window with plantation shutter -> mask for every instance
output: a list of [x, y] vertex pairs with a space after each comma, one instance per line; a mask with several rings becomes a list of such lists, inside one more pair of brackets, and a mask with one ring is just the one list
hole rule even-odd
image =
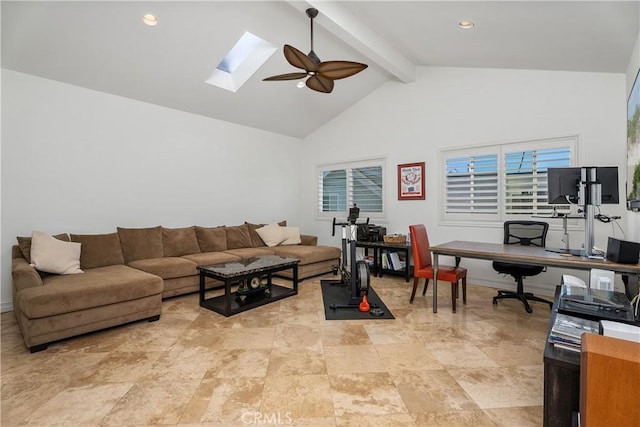
[[384, 159], [378, 159], [365, 161], [351, 162], [317, 166], [318, 188], [318, 206], [317, 213], [319, 217], [347, 217], [349, 208], [356, 204], [360, 211], [360, 217], [379, 218], [384, 217], [384, 200], [383, 193], [384, 171]]
[[565, 137], [442, 151], [441, 156], [441, 164], [443, 168], [443, 185], [444, 201], [441, 211], [441, 217], [446, 222], [474, 222], [478, 221], [499, 222], [516, 217], [550, 214], [555, 206], [556, 212], [569, 212], [569, 205], [552, 206], [547, 203], [547, 169], [553, 167], [565, 167], [572, 166], [576, 163], [577, 136]]
[[464, 213], [472, 215], [483, 214], [495, 214], [498, 210], [498, 157], [494, 154], [486, 154], [450, 158], [446, 159], [446, 211], [452, 213]]
[[[552, 167], [567, 167], [571, 165], [571, 151], [569, 147], [556, 147], [545, 149], [518, 151], [507, 151], [504, 155], [505, 214], [525, 214], [530, 215], [551, 213], [553, 207], [547, 203], [548, 186], [547, 181], [547, 168]], [[569, 206], [558, 206], [557, 210], [569, 210]]]

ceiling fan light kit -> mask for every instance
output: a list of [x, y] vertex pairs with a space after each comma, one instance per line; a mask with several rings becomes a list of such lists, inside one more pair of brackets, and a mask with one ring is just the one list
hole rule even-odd
[[305, 11], [310, 20], [311, 36], [311, 49], [309, 54], [305, 54], [299, 50], [289, 45], [285, 44], [283, 50], [285, 58], [292, 66], [304, 70], [304, 72], [297, 72], [278, 75], [265, 78], [263, 81], [281, 81], [302, 79], [307, 78], [305, 85], [309, 88], [316, 91], [324, 93], [331, 93], [334, 86], [334, 80], [342, 79], [354, 75], [367, 68], [366, 64], [350, 61], [330, 61], [322, 62], [313, 49], [313, 19], [317, 16], [318, 12], [316, 8], [310, 8]]

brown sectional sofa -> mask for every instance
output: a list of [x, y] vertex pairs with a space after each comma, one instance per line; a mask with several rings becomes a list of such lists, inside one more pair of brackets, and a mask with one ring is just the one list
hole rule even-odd
[[[45, 349], [50, 342], [109, 327], [143, 319], [158, 320], [161, 313], [161, 299], [197, 291], [199, 287], [198, 266], [208, 265], [261, 255], [280, 255], [300, 259], [298, 274], [300, 280], [328, 272], [338, 263], [341, 253], [339, 248], [318, 245], [316, 236], [301, 236], [301, 244], [283, 246], [267, 247], [255, 231], [261, 224], [246, 223], [238, 226], [169, 228], [159, 226], [148, 228], [118, 228], [116, 233], [93, 235], [57, 235], [57, 239], [81, 243], [80, 266], [84, 272], [80, 274], [57, 275], [40, 272], [30, 266], [30, 238], [18, 237], [18, 245], [13, 247], [12, 256], [13, 300], [14, 310], [27, 347], [33, 352]], [[206, 285], [213, 288], [219, 284], [210, 279]], [[283, 271], [282, 276], [291, 277], [291, 271]]]

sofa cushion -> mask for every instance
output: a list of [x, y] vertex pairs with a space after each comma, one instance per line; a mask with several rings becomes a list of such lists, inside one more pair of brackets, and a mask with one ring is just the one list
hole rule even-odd
[[156, 258], [163, 258], [162, 226], [147, 228], [127, 228], [117, 227], [119, 237], [125, 263], [129, 264], [130, 262], [143, 259]]
[[213, 227], [202, 227], [196, 226], [195, 229], [200, 252], [215, 252], [227, 250], [227, 242], [225, 226]]
[[[250, 223], [245, 221], [245, 223], [248, 227], [252, 244], [252, 247], [262, 247], [266, 246], [264, 241], [261, 238], [256, 231], [256, 229], [263, 227], [268, 224], [256, 224]], [[287, 226], [287, 220], [278, 222], [278, 225], [283, 226]]]
[[[27, 261], [29, 263], [31, 263], [31, 259], [30, 254], [31, 250], [32, 236], [25, 237], [19, 236], [17, 238], [18, 244], [23, 256]], [[52, 236], [62, 241], [66, 241], [66, 242], [70, 241], [67, 233], [64, 233]]]
[[113, 265], [125, 264], [119, 238], [117, 233], [111, 233], [107, 234], [85, 235], [70, 234], [71, 241], [81, 243], [80, 265], [82, 269], [87, 269]]
[[237, 256], [241, 258], [249, 258], [264, 255], [274, 255], [274, 251], [270, 250], [273, 248], [264, 247], [260, 248], [254, 248], [248, 247], [246, 248], [229, 249], [223, 253], [231, 254]]
[[200, 252], [198, 241], [196, 234], [195, 227], [177, 228], [166, 228], [162, 227], [162, 234], [164, 257], [178, 257], [184, 255], [196, 253]]
[[196, 267], [197, 267], [196, 263], [182, 257], [161, 257], [159, 258], [154, 258], [138, 260], [128, 263], [128, 265], [134, 268], [159, 276], [163, 279], [170, 279], [196, 275], [198, 274]]
[[225, 227], [226, 235], [226, 239], [227, 249], [249, 248], [253, 247], [252, 246], [251, 240], [249, 232], [249, 227], [245, 224], [238, 226]]
[[314, 246], [292, 245], [287, 246], [277, 246], [270, 249], [277, 255], [288, 257], [296, 258], [300, 260], [300, 265], [304, 265], [329, 260], [335, 260], [339, 259], [341, 255], [341, 251], [339, 248], [327, 246]]
[[51, 316], [103, 306], [163, 293], [163, 281], [158, 277], [124, 265], [114, 265], [87, 270], [84, 274], [61, 276], [48, 276], [43, 279], [44, 286], [34, 287], [22, 290], [17, 295], [15, 303], [19, 306], [21, 312], [31, 319]]
[[213, 265], [233, 261], [238, 261], [242, 257], [225, 252], [208, 252], [206, 253], [202, 253], [186, 255], [182, 257], [194, 262], [199, 266]]
[[31, 265], [40, 271], [62, 275], [83, 273], [80, 266], [81, 243], [65, 242], [43, 232], [34, 231], [32, 235], [31, 254]]

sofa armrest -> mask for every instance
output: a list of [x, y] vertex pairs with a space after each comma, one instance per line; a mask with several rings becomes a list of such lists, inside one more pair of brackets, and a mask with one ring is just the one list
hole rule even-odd
[[317, 236], [307, 235], [301, 235], [301, 245], [310, 246], [317, 246]]
[[41, 277], [35, 268], [31, 267], [24, 258], [14, 258], [12, 261], [12, 267], [13, 289], [15, 293], [28, 288], [39, 286], [43, 286], [43, 282]]

